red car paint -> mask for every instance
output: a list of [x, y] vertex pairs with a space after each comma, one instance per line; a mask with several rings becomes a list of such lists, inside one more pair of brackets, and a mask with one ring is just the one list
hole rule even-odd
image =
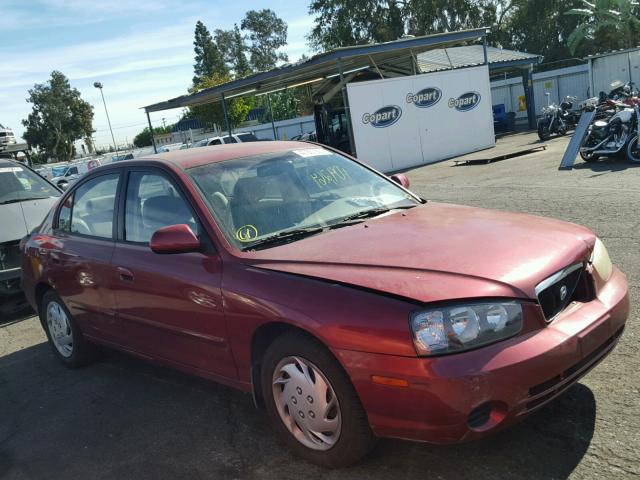
[[[260, 360], [252, 356], [256, 338], [273, 325], [301, 328], [324, 343], [334, 354], [352, 380], [376, 435], [442, 443], [458, 442], [476, 438], [510, 424], [554, 398], [610, 352], [620, 336], [629, 311], [626, 278], [617, 269], [606, 282], [588, 263], [596, 236], [584, 227], [545, 218], [450, 205], [431, 203], [269, 249], [243, 252], [232, 247], [221, 233], [199, 193], [184, 170], [190, 167], [250, 155], [309, 146], [298, 142], [258, 142], [186, 150], [158, 155], [153, 160], [125, 161], [90, 172], [78, 184], [97, 175], [137, 167], [158, 167], [178, 182], [209, 237], [213, 248], [200, 253], [156, 254], [146, 245], [78, 237], [52, 229], [58, 207], [53, 209], [38, 232], [23, 242], [24, 293], [35, 308], [47, 287], [56, 289], [88, 338], [197, 375], [210, 378], [250, 392], [252, 388], [252, 367]], [[475, 350], [436, 357], [417, 357], [408, 322], [411, 313], [435, 302], [488, 298], [523, 300], [524, 328], [518, 336]], [[574, 302], [547, 325], [533, 289], [541, 280], [575, 262], [584, 262], [594, 293], [592, 300]], [[171, 228], [155, 242], [168, 249], [185, 244], [184, 235]], [[489, 420], [480, 427], [469, 426], [469, 413], [484, 405], [490, 409]], [[406, 380], [409, 386], [400, 388], [372, 382], [373, 375]]]

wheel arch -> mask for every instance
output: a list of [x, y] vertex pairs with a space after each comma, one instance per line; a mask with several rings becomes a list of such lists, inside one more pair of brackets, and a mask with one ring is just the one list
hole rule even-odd
[[53, 290], [52, 286], [45, 282], [39, 282], [35, 288], [35, 297], [37, 312], [40, 313], [41, 306], [42, 300], [44, 296], [49, 290]]
[[264, 399], [262, 398], [261, 379], [261, 370], [262, 360], [266, 351], [273, 342], [279, 337], [285, 333], [290, 332], [298, 332], [306, 336], [330, 350], [328, 346], [317, 336], [305, 329], [288, 322], [280, 321], [272, 321], [259, 326], [253, 333], [251, 340], [251, 386], [252, 394], [255, 406], [259, 408], [264, 408]]

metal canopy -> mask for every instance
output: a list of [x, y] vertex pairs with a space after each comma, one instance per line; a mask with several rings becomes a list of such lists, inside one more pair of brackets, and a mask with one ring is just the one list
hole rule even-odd
[[215, 102], [247, 94], [257, 95], [318, 82], [340, 76], [340, 72], [346, 76], [353, 70], [373, 68], [378, 64], [384, 64], [386, 68], [398, 69], [398, 74], [413, 75], [416, 55], [434, 48], [450, 46], [472, 41], [485, 40], [487, 28], [481, 28], [417, 37], [412, 37], [384, 43], [339, 48], [328, 52], [317, 55], [308, 60], [292, 65], [288, 64], [269, 71], [256, 74], [192, 94], [186, 95], [143, 107], [147, 113]]
[[[438, 48], [417, 55], [417, 61], [420, 72], [425, 73], [484, 64], [484, 53], [482, 45], [467, 45], [448, 48]], [[486, 50], [489, 68], [492, 74], [501, 71], [517, 68], [526, 68], [531, 65], [540, 63], [544, 57], [540, 55], [486, 46]]]

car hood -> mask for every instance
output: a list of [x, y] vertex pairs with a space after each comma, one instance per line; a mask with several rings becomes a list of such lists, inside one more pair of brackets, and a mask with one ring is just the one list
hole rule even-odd
[[454, 298], [499, 297], [535, 298], [535, 286], [543, 279], [569, 265], [584, 260], [595, 244], [595, 236], [589, 229], [574, 224], [537, 216], [430, 202], [411, 209], [381, 216], [353, 226], [345, 227], [284, 245], [251, 253], [250, 262], [253, 266], [350, 285], [424, 302], [440, 301]]
[[43, 199], [31, 200], [0, 205], [0, 232], [0, 243], [19, 240], [30, 232], [41, 223], [51, 208], [57, 200], [57, 196]]

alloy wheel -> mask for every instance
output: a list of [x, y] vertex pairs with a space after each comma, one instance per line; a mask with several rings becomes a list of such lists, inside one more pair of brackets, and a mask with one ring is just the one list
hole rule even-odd
[[295, 356], [291, 356], [282, 359], [275, 368], [272, 379], [272, 390], [276, 408], [285, 426], [298, 441], [307, 447], [315, 450], [326, 451], [333, 447], [340, 437], [342, 422], [340, 407], [335, 391], [326, 377], [317, 366], [305, 359]]

